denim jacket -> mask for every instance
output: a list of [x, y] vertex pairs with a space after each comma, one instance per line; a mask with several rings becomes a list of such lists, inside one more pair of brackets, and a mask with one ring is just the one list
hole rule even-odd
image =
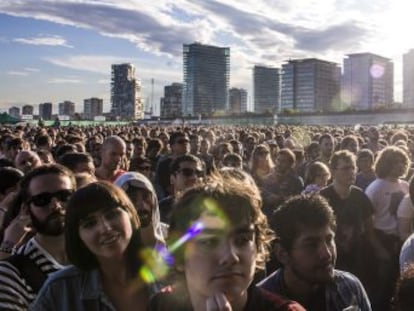
[[[82, 271], [72, 265], [66, 269], [52, 274], [43, 286], [34, 302], [30, 305], [29, 310], [44, 311], [54, 310], [67, 311], [77, 310], [80, 311], [117, 311], [104, 292], [102, 286], [101, 276], [98, 269], [94, 269], [90, 271]], [[158, 291], [157, 285], [153, 285], [148, 288], [150, 297]]]

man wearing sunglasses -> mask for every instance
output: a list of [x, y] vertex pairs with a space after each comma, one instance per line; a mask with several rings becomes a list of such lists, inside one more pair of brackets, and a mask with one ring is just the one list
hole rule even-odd
[[177, 194], [193, 186], [204, 178], [205, 174], [205, 170], [203, 164], [199, 158], [191, 154], [187, 154], [178, 157], [172, 161], [170, 168], [170, 180], [172, 187], [173, 194], [162, 200], [161, 199], [160, 205], [161, 221], [165, 223], [169, 223], [169, 220], [173, 203]]
[[[20, 247], [7, 259], [0, 262], [0, 310], [26, 310], [35, 297], [42, 284], [48, 275], [64, 267], [67, 263], [64, 240], [64, 224], [65, 206], [75, 188], [76, 183], [73, 174], [65, 167], [55, 164], [39, 166], [30, 172], [22, 179], [20, 194], [22, 201], [21, 214], [27, 213], [31, 219], [31, 225], [35, 233], [33, 237]], [[12, 253], [12, 248], [17, 241], [3, 241], [1, 251]], [[7, 249], [5, 242], [10, 243]]]

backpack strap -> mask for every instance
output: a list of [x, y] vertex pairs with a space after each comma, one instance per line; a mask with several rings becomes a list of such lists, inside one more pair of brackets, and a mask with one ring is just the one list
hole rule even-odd
[[34, 261], [27, 256], [20, 254], [15, 254], [3, 260], [8, 262], [14, 266], [20, 273], [23, 279], [25, 279], [27, 284], [32, 288], [35, 293], [38, 293], [43, 284], [47, 280], [47, 276]]

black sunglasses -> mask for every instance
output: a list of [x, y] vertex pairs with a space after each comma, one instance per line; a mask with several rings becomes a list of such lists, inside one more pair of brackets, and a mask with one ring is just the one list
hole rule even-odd
[[184, 144], [189, 143], [189, 140], [187, 139], [179, 139], [175, 141], [175, 143], [180, 144]]
[[57, 198], [60, 202], [65, 203], [69, 200], [70, 196], [73, 194], [73, 190], [67, 189], [63, 189], [65, 190], [60, 190], [53, 193], [46, 192], [42, 193], [36, 195], [31, 197], [28, 201], [29, 203], [33, 203], [35, 205], [39, 207], [45, 207], [49, 205], [52, 199], [53, 198]]
[[204, 176], [204, 172], [205, 171], [196, 169], [188, 168], [182, 168], [177, 171], [177, 172], [182, 174], [187, 177], [192, 177], [190, 176], [196, 175], [198, 177], [202, 177]]

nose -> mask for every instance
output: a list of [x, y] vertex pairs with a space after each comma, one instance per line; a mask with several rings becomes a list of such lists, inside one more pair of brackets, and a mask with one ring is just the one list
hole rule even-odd
[[55, 197], [54, 196], [51, 200], [50, 207], [50, 209], [55, 210], [63, 209], [63, 206], [61, 201]]
[[320, 259], [323, 260], [329, 260], [332, 258], [333, 254], [333, 247], [331, 244], [331, 243], [326, 242], [322, 242], [319, 251]]
[[99, 222], [99, 229], [103, 232], [109, 231], [112, 228], [110, 222], [102, 215], [99, 219], [98, 224]]
[[235, 264], [240, 261], [239, 260], [239, 256], [237, 252], [237, 248], [234, 245], [234, 244], [229, 241], [230, 242], [225, 243], [221, 243], [223, 244], [220, 249], [220, 255], [219, 264], [223, 266], [230, 266]]

